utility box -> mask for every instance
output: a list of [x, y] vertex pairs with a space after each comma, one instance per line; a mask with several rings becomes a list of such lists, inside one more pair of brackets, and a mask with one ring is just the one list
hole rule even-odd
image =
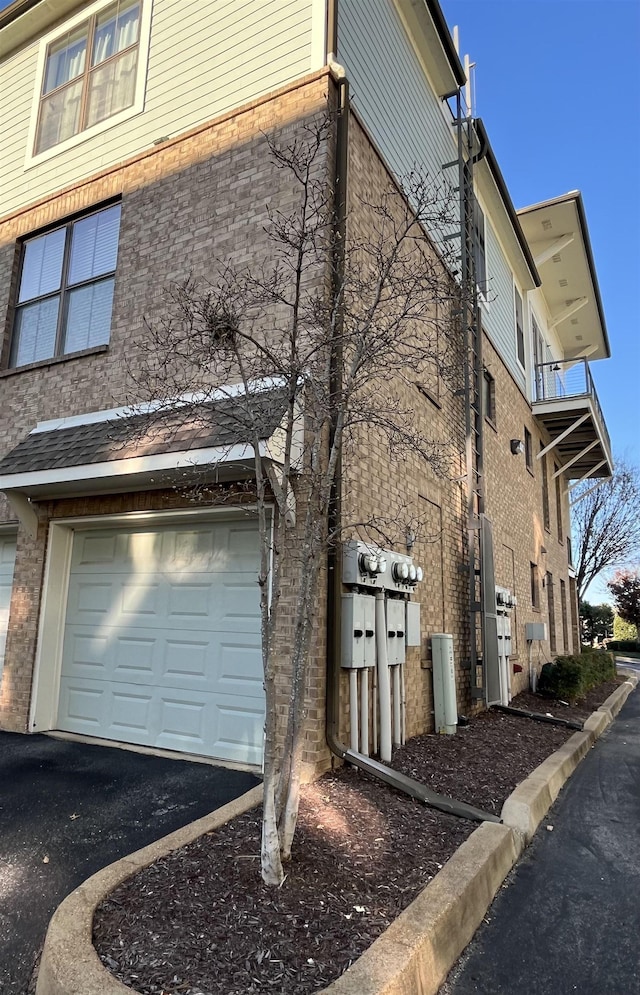
[[458, 718], [456, 692], [455, 669], [453, 646], [453, 636], [449, 634], [433, 634], [431, 638], [432, 646], [434, 714], [436, 732], [443, 734], [455, 734]]
[[375, 597], [359, 594], [342, 594], [342, 655], [341, 666], [349, 669], [375, 666], [376, 661], [375, 628]]
[[406, 646], [421, 647], [420, 609], [420, 603], [416, 602], [406, 602]]
[[527, 642], [542, 641], [547, 640], [547, 624], [544, 622], [525, 623], [525, 637]]
[[404, 600], [395, 600], [388, 597], [386, 606], [388, 661], [391, 666], [405, 663], [406, 616]]

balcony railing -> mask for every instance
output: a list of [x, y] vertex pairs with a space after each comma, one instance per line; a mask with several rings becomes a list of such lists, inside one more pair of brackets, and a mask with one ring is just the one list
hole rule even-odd
[[556, 361], [535, 365], [535, 402], [550, 402], [566, 399], [583, 397], [591, 399], [599, 426], [606, 441], [607, 448], [610, 453], [610, 439], [591, 373], [587, 361], [583, 359], [570, 361]]

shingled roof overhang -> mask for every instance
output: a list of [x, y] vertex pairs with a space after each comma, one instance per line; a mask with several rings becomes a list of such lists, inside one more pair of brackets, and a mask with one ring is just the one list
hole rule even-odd
[[286, 391], [274, 388], [249, 397], [242, 395], [211, 403], [164, 405], [140, 414], [125, 410], [97, 412], [82, 416], [39, 425], [0, 461], [0, 490], [21, 493], [33, 499], [151, 489], [185, 483], [204, 474], [219, 480], [237, 479], [251, 475], [254, 467], [254, 448], [252, 441], [257, 435], [262, 456], [277, 462], [280, 449], [281, 425], [287, 406]]

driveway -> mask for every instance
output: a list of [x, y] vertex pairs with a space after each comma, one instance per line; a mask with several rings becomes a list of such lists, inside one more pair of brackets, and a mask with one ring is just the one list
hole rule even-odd
[[640, 691], [632, 693], [615, 721], [584, 758], [542, 823], [532, 843], [498, 893], [484, 921], [442, 990], [442, 995], [512, 995], [519, 992], [528, 995], [638, 995], [640, 991], [640, 961], [638, 950], [640, 927]]
[[41, 735], [29, 736], [0, 732], [0, 995], [23, 995], [26, 991], [51, 915], [66, 895], [97, 870], [208, 813], [253, 787], [259, 781], [254, 775], [198, 763], [142, 755], [125, 750], [60, 741]]

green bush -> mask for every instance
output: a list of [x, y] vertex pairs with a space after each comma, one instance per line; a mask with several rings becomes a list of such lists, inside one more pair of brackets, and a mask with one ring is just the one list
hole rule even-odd
[[633, 640], [610, 640], [607, 645], [608, 650], [617, 651], [640, 652], [640, 642]]
[[592, 687], [614, 678], [616, 674], [615, 660], [611, 653], [600, 651], [586, 651], [577, 656], [558, 656], [554, 662], [543, 666], [538, 683], [539, 693], [564, 700], [573, 701], [587, 693]]

